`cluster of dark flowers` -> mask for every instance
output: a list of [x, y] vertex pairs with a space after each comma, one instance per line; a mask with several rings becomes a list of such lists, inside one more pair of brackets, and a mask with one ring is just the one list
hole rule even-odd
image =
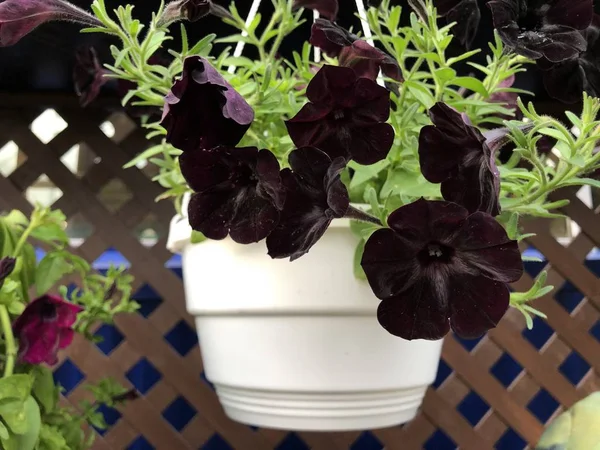
[[213, 240], [228, 237], [244, 245], [265, 239], [270, 257], [299, 259], [324, 235], [332, 220], [344, 217], [376, 223], [381, 227], [367, 241], [361, 264], [375, 295], [382, 300], [378, 310], [379, 321], [388, 332], [406, 339], [441, 339], [451, 328], [462, 337], [477, 337], [497, 324], [509, 307], [509, 283], [521, 278], [523, 268], [519, 248], [493, 216], [499, 215], [499, 175], [495, 160], [508, 131], [500, 128], [483, 134], [444, 102], [434, 105], [429, 112], [433, 124], [421, 129], [419, 148], [422, 173], [429, 182], [440, 183], [444, 201], [419, 200], [393, 211], [385, 227], [374, 217], [352, 206], [340, 175], [351, 161], [368, 166], [386, 158], [394, 142], [394, 130], [387, 122], [391, 108], [390, 91], [376, 82], [380, 72], [399, 83], [403, 75], [394, 59], [326, 19], [316, 20], [310, 42], [330, 55], [339, 57], [340, 66], [323, 65], [306, 88], [307, 103], [285, 124], [296, 149], [289, 154], [288, 167], [282, 169], [274, 155], [266, 149], [236, 147], [253, 121], [253, 110], [209, 62], [199, 56], [186, 59], [183, 73], [166, 99], [161, 125], [167, 130], [167, 141], [183, 152], [179, 160], [183, 176], [193, 191], [188, 211], [191, 227]]

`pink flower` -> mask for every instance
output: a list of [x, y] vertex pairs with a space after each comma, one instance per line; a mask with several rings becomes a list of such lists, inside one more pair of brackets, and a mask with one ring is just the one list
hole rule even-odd
[[58, 350], [66, 348], [72, 343], [74, 336], [73, 326], [79, 313], [84, 309], [56, 296], [45, 295], [30, 303], [20, 317], [18, 317], [13, 326], [13, 330], [19, 341], [19, 350], [18, 357], [20, 362], [35, 364], [45, 363], [52, 366], [58, 362], [57, 355]]
[[59, 20], [75, 22], [88, 26], [102, 26], [101, 22], [89, 13], [63, 0], [6, 0], [0, 4], [0, 47], [13, 45], [37, 27], [47, 22]]

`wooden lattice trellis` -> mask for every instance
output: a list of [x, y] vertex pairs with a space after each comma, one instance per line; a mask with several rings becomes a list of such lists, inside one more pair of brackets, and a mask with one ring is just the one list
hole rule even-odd
[[[110, 337], [110, 343], [96, 345], [79, 338], [62, 358], [57, 370], [61, 374], [73, 372], [76, 379], [63, 400], [74, 404], [88, 395], [77, 381], [84, 378], [91, 381], [110, 375], [128, 385], [133, 382], [144, 396], [113, 414], [112, 427], [97, 439], [94, 449], [226, 449], [271, 450], [319, 449], [326, 450], [414, 449], [441, 450], [459, 447], [466, 450], [507, 449], [513, 450], [535, 444], [546, 422], [598, 387], [600, 368], [600, 280], [583, 262], [600, 240], [600, 218], [568, 190], [557, 195], [572, 201], [564, 210], [583, 230], [566, 248], [549, 234], [547, 222], [533, 221], [526, 226], [538, 234], [529, 242], [548, 259], [549, 281], [557, 289], [534, 305], [549, 316], [547, 321], [537, 320], [534, 331], [526, 331], [524, 321], [516, 311], [508, 314], [499, 327], [479, 341], [462, 341], [447, 337], [437, 382], [428, 392], [419, 417], [405, 426], [367, 432], [315, 433], [256, 429], [227, 420], [209, 383], [203, 378], [201, 356], [196, 345], [192, 319], [186, 312], [181, 278], [164, 264], [172, 257], [165, 248], [165, 232], [173, 211], [168, 202], [154, 203], [161, 189], [150, 181], [150, 169], [122, 169], [123, 164], [148, 145], [142, 132], [120, 113], [111, 114], [100, 109], [81, 110], [71, 99], [4, 96], [0, 113], [0, 148], [12, 140], [23, 154], [16, 169], [5, 178], [0, 175], [0, 210], [18, 208], [28, 213], [32, 207], [23, 194], [44, 174], [63, 194], [53, 206], [62, 209], [72, 223], [87, 223], [93, 231], [75, 251], [90, 261], [95, 261], [110, 248], [115, 248], [130, 264], [136, 289], [149, 285], [161, 300], [143, 313], [119, 317], [115, 329], [103, 328], [98, 333]], [[69, 125], [45, 145], [29, 129], [33, 120], [51, 106]], [[151, 216], [158, 233], [158, 242], [151, 247], [143, 245], [134, 231]], [[76, 171], [68, 168], [60, 158], [76, 144], [85, 147], [88, 157], [81, 157]], [[514, 287], [523, 291], [533, 285], [532, 275], [525, 275]], [[99, 127], [108, 120], [116, 131], [110, 139]], [[171, 337], [176, 335], [185, 342], [178, 346]], [[538, 272], [544, 264], [529, 266]]]

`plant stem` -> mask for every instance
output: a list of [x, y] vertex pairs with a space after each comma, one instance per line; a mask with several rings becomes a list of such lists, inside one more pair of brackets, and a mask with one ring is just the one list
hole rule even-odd
[[4, 368], [4, 378], [10, 377], [13, 374], [15, 362], [15, 358], [17, 353], [16, 345], [12, 329], [10, 318], [7, 307], [4, 305], [0, 305], [0, 324], [2, 328], [5, 340], [5, 350], [6, 360]]
[[366, 213], [354, 207], [350, 206], [347, 211], [345, 217], [346, 218], [352, 219], [364, 222], [371, 223], [376, 225], [383, 226], [382, 222], [377, 218]]

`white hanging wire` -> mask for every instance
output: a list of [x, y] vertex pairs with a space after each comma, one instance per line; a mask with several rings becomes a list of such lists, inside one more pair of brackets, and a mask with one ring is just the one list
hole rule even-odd
[[[253, 0], [252, 4], [245, 22], [246, 28], [248, 28], [255, 18], [258, 12], [262, 0]], [[237, 44], [232, 57], [239, 57], [242, 55], [245, 45], [245, 41], [240, 40]], [[231, 74], [235, 73], [236, 67], [235, 65], [231, 65], [228, 69], [228, 72]], [[246, 31], [242, 31], [242, 37], [247, 37], [248, 33]]]
[[[367, 12], [365, 8], [363, 0], [355, 0], [356, 8], [357, 6], [358, 14], [360, 19], [363, 32], [366, 42], [372, 46], [376, 46], [373, 39], [373, 34], [369, 24], [367, 16]], [[382, 86], [384, 86], [384, 80], [381, 70], [377, 78], [377, 83]]]
[[[314, 46], [314, 62], [318, 64], [321, 60], [321, 49], [316, 46]], [[316, 22], [316, 20], [320, 18], [320, 14], [317, 10], [313, 10], [313, 21]]]

